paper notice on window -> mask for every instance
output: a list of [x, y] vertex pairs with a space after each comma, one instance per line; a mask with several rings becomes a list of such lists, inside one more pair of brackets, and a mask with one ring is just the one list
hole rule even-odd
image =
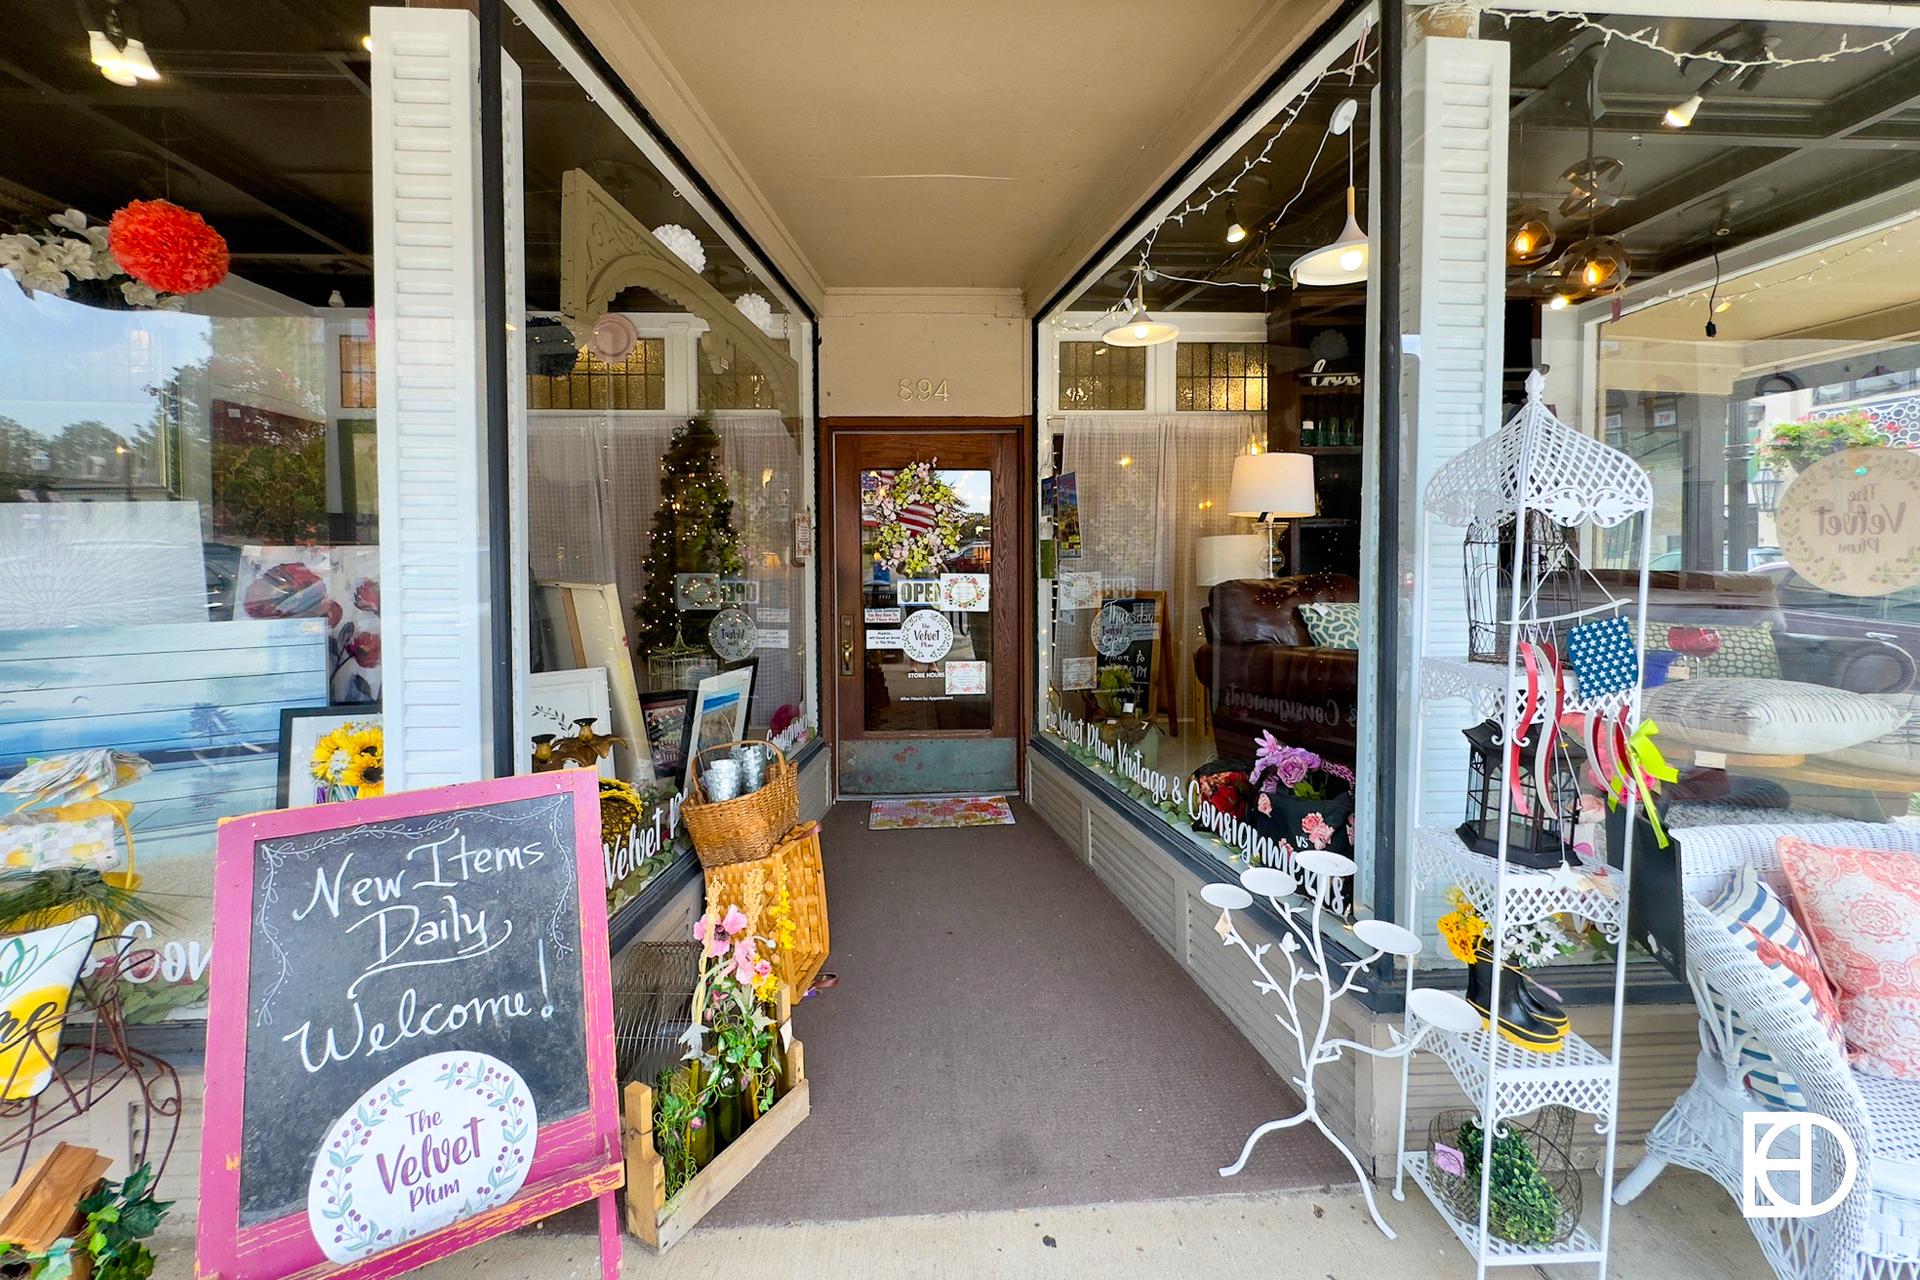
[[989, 595], [990, 587], [988, 575], [981, 573], [941, 574], [941, 604], [944, 609], [969, 613], [986, 612], [989, 608]]
[[864, 620], [868, 625], [879, 624], [897, 624], [901, 621], [902, 611], [899, 607], [869, 607], [864, 610]]
[[865, 647], [871, 650], [897, 650], [903, 647], [902, 635], [900, 629], [896, 628], [887, 629], [871, 628], [865, 631]]
[[1102, 575], [1098, 572], [1068, 572], [1061, 574], [1059, 581], [1059, 607], [1061, 611], [1077, 611], [1095, 609], [1100, 602], [1102, 586]]
[[1070, 657], [1063, 660], [1062, 675], [1062, 687], [1066, 690], [1082, 690], [1094, 688], [1097, 680], [1097, 660], [1093, 657]]
[[791, 648], [790, 629], [771, 630], [763, 628], [757, 628], [755, 638], [755, 648], [759, 650], [783, 652]]
[[955, 660], [945, 663], [945, 690], [948, 695], [978, 695], [987, 693], [987, 661]]

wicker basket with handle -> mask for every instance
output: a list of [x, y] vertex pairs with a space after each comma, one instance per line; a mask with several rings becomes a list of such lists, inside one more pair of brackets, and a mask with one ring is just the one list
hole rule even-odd
[[798, 814], [796, 770], [779, 749], [761, 741], [750, 744], [769, 747], [771, 756], [764, 785], [756, 791], [726, 801], [709, 801], [701, 778], [709, 759], [726, 756], [735, 746], [750, 745], [748, 740], [720, 744], [697, 753], [687, 798], [680, 812], [703, 868], [718, 867], [765, 857], [796, 823]]

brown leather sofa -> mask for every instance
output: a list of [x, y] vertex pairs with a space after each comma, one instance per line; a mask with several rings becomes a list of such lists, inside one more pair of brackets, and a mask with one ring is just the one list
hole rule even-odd
[[1351, 768], [1355, 761], [1357, 733], [1358, 651], [1315, 646], [1298, 611], [1302, 603], [1357, 602], [1360, 586], [1351, 576], [1324, 573], [1272, 579], [1231, 580], [1212, 587], [1202, 615], [1205, 642], [1195, 654], [1195, 673], [1208, 695], [1218, 755], [1251, 761], [1257, 736], [1269, 731], [1285, 745], [1309, 748]]

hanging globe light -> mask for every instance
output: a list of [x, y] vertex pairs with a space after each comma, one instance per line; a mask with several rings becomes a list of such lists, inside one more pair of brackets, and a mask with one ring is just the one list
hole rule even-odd
[[1545, 210], [1536, 206], [1519, 206], [1511, 211], [1508, 222], [1506, 257], [1509, 266], [1532, 267], [1547, 261], [1555, 245], [1556, 238]]
[[1614, 237], [1589, 235], [1568, 248], [1559, 265], [1564, 288], [1578, 298], [1591, 298], [1623, 288], [1631, 274], [1631, 258], [1624, 244]]

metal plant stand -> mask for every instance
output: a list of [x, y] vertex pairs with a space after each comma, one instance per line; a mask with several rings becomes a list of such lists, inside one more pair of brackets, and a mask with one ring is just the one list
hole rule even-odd
[[[1253, 986], [1264, 995], [1277, 997], [1283, 1010], [1274, 1015], [1298, 1045], [1302, 1073], [1293, 1079], [1304, 1105], [1295, 1115], [1262, 1124], [1250, 1134], [1237, 1161], [1219, 1171], [1226, 1178], [1243, 1170], [1262, 1136], [1305, 1123], [1314, 1125], [1354, 1168], [1374, 1224], [1389, 1239], [1397, 1238], [1376, 1206], [1370, 1176], [1344, 1141], [1326, 1123], [1318, 1109], [1316, 1072], [1349, 1050], [1383, 1059], [1406, 1061], [1421, 1038], [1449, 1027], [1457, 1031], [1479, 1026], [1479, 1018], [1461, 998], [1447, 991], [1413, 988], [1414, 962], [1423, 945], [1416, 934], [1383, 920], [1360, 920], [1350, 927], [1360, 945], [1354, 959], [1341, 963], [1331, 956], [1321, 926], [1334, 880], [1354, 874], [1354, 860], [1328, 851], [1307, 849], [1294, 854], [1307, 882], [1310, 902], [1300, 901], [1301, 879], [1275, 867], [1252, 867], [1242, 872], [1240, 884], [1216, 883], [1203, 887], [1202, 898], [1223, 911], [1216, 929], [1225, 945], [1240, 947], [1260, 975]], [[1395, 1045], [1383, 1049], [1327, 1035], [1335, 1002], [1353, 990], [1361, 973], [1386, 954], [1405, 960], [1408, 1008], [1420, 1010], [1422, 1021], [1410, 1037], [1395, 1032]], [[1266, 958], [1274, 944], [1249, 945], [1232, 923], [1231, 912], [1251, 905], [1255, 894], [1265, 897], [1287, 930], [1277, 945], [1288, 969], [1284, 983], [1269, 969]], [[1316, 985], [1322, 995], [1317, 1016], [1302, 1009], [1299, 998]]]
[[[1473, 720], [1497, 720], [1499, 739], [1527, 756], [1554, 749], [1564, 716], [1598, 718], [1632, 736], [1640, 721], [1641, 685], [1637, 671], [1625, 687], [1584, 692], [1572, 682], [1561, 705], [1537, 695], [1539, 672], [1526, 664], [1526, 647], [1552, 647], [1577, 622], [1625, 618], [1636, 650], [1644, 651], [1652, 485], [1646, 471], [1626, 455], [1558, 421], [1543, 402], [1543, 377], [1537, 371], [1527, 377], [1528, 402], [1499, 432], [1449, 461], [1433, 477], [1423, 496], [1429, 520], [1452, 527], [1512, 522], [1512, 565], [1529, 566], [1529, 533], [1544, 519], [1562, 530], [1563, 546], [1577, 547], [1582, 533], [1639, 519], [1637, 595], [1614, 598], [1594, 578], [1581, 585], [1581, 606], [1568, 611], [1546, 603], [1564, 592], [1542, 591], [1529, 572], [1515, 571], [1501, 584], [1501, 615], [1493, 620], [1506, 651], [1502, 665], [1467, 661], [1465, 652], [1424, 656], [1417, 678], [1421, 702], [1464, 701]], [[1605, 849], [1579, 853], [1579, 864], [1534, 870], [1508, 860], [1516, 787], [1500, 788], [1497, 855], [1475, 852], [1453, 827], [1424, 827], [1413, 832], [1414, 873], [1419, 884], [1457, 884], [1487, 922], [1494, 957], [1504, 957], [1511, 930], [1566, 912], [1591, 922], [1616, 946], [1610, 1041], [1605, 1051], [1568, 1030], [1557, 1052], [1539, 1052], [1511, 1042], [1475, 1014], [1470, 1028], [1434, 1027], [1423, 1012], [1409, 1004], [1404, 1038], [1428, 1041], [1482, 1117], [1477, 1215], [1464, 1217], [1437, 1188], [1428, 1151], [1406, 1149], [1404, 1074], [1395, 1196], [1410, 1175], [1472, 1255], [1482, 1280], [1489, 1267], [1592, 1263], [1604, 1277], [1613, 1202], [1603, 1193], [1597, 1225], [1577, 1224], [1568, 1238], [1549, 1244], [1518, 1244], [1489, 1230], [1493, 1141], [1508, 1122], [1555, 1103], [1591, 1114], [1604, 1146], [1599, 1166], [1603, 1188], [1612, 1182], [1615, 1160], [1631, 838], [1610, 869]], [[1498, 1018], [1503, 966], [1494, 962], [1488, 1006]], [[1628, 788], [1625, 830], [1632, 833], [1639, 791]], [[1424, 574], [1416, 618], [1430, 619]], [[1417, 734], [1412, 777], [1425, 779]]]

